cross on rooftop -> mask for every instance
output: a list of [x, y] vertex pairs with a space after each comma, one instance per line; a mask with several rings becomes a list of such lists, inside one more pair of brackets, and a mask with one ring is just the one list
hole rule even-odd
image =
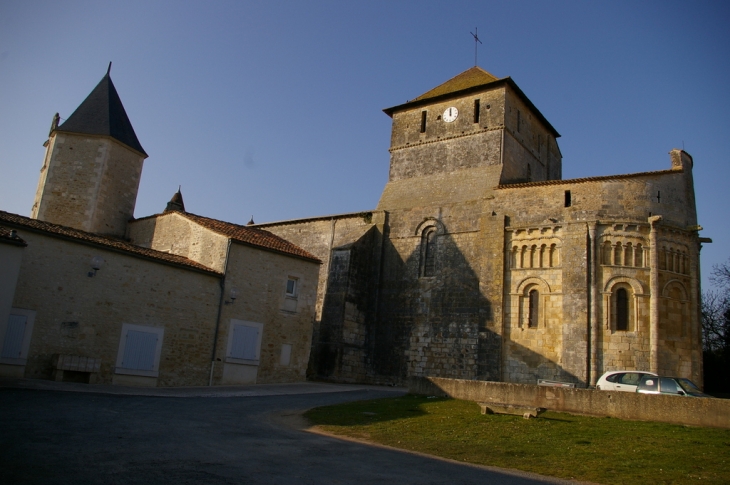
[[475, 64], [473, 65], [477, 66], [477, 43], [482, 44], [481, 40], [478, 37], [478, 31], [476, 27], [475, 28], [475, 32], [473, 33], [469, 32], [473, 37], [475, 41]]

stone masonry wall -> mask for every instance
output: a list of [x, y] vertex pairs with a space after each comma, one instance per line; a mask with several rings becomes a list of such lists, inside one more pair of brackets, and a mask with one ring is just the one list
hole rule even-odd
[[[220, 322], [216, 351], [214, 382], [221, 382], [232, 319], [254, 322], [263, 324], [259, 364], [256, 379], [256, 383], [296, 382], [305, 380], [310, 351], [320, 264], [255, 248], [234, 242], [230, 248], [224, 294], [229, 302], [230, 289], [235, 287], [238, 291], [238, 296], [232, 304], [223, 305]], [[297, 279], [297, 295], [293, 298], [286, 297], [286, 285], [289, 278]], [[285, 344], [291, 346], [290, 362], [286, 363], [281, 362], [282, 348]]]
[[[97, 382], [112, 383], [123, 323], [165, 328], [164, 332], [157, 385], [162, 386], [207, 385], [219, 293], [218, 277], [138, 258], [96, 247], [76, 243], [19, 229], [18, 234], [27, 241], [13, 307], [37, 311], [26, 368], [25, 377], [51, 379], [53, 354], [75, 355], [101, 359], [101, 367]], [[93, 256], [100, 256], [106, 261], [95, 277], [87, 277]]]
[[505, 127], [503, 163], [504, 167], [501, 183], [507, 183], [544, 180], [560, 180], [562, 172], [562, 157], [554, 135], [511, 88], [507, 88], [505, 94], [504, 123]]
[[[501, 128], [504, 123], [504, 102], [505, 90], [501, 88], [492, 88], [460, 98], [436, 102], [427, 106], [414, 108], [394, 113], [391, 138], [391, 149], [394, 149], [453, 138]], [[448, 107], [456, 107], [459, 112], [457, 119], [451, 123], [447, 123], [442, 120], [442, 114]], [[394, 175], [401, 171], [397, 163], [391, 163], [391, 180], [395, 179]], [[475, 123], [474, 116], [475, 100], [479, 100], [479, 121]], [[421, 131], [422, 123], [422, 114], [425, 110], [426, 120], [425, 131]], [[473, 163], [465, 159], [464, 163]]]
[[[591, 257], [596, 261], [596, 291], [592, 297], [597, 301], [597, 374], [616, 369], [649, 370], [651, 350], [649, 315], [651, 294], [650, 287], [649, 215], [663, 215], [659, 244], [659, 365], [662, 372], [701, 380], [700, 347], [696, 266], [699, 260], [693, 192], [691, 186], [691, 157], [672, 152], [672, 168], [666, 171], [615, 178], [530, 185], [494, 191], [495, 199], [484, 202], [497, 213], [504, 213], [509, 221], [507, 253], [512, 268], [507, 275], [504, 289], [508, 312], [505, 324], [510, 333], [504, 358], [505, 381], [530, 383], [556, 372], [553, 378], [577, 382], [587, 382], [591, 332], [588, 285]], [[540, 322], [546, 322], [546, 330], [520, 328], [520, 319], [524, 320], [530, 276], [542, 299], [549, 290], [549, 301], [540, 300]], [[621, 287], [628, 293], [628, 330], [616, 329], [616, 294]], [[555, 243], [560, 263], [554, 269], [547, 269], [541, 260]], [[520, 230], [532, 231], [545, 241], [512, 241]], [[588, 227], [592, 224], [596, 227], [595, 255], [591, 255]], [[559, 228], [558, 241], [548, 241], [544, 235]], [[553, 313], [552, 321], [561, 326], [561, 331], [550, 330], [548, 311]], [[544, 358], [525, 358], [526, 348]], [[560, 282], [562, 295], [553, 293], [553, 284]], [[527, 340], [514, 336], [529, 333]]]
[[174, 212], [170, 212], [156, 216], [137, 220], [130, 223], [127, 234], [131, 241], [137, 245], [186, 257], [217, 271], [223, 272], [228, 241], [227, 237], [206, 228]]
[[32, 212], [34, 218], [95, 233], [124, 236], [127, 222], [133, 216], [144, 157], [109, 138], [56, 132], [52, 135], [49, 141]]
[[[342, 365], [347, 365], [352, 375], [361, 375], [365, 373], [363, 358], [361, 349], [365, 338], [365, 316], [372, 313], [371, 304], [377, 289], [366, 280], [354, 280], [355, 267], [350, 275], [350, 262], [353, 250], [357, 253], [353, 261], [359, 261], [362, 245], [357, 242], [364, 238], [368, 241], [365, 247], [367, 261], [373, 271], [379, 270], [379, 237], [374, 238], [366, 236], [374, 230], [381, 235], [385, 214], [382, 210], [364, 213], [342, 215], [264, 224], [255, 226], [271, 232], [305, 249], [324, 262], [319, 269], [310, 363], [309, 374], [321, 378], [334, 379], [333, 372], [340, 372]], [[342, 363], [344, 347], [348, 349], [347, 364]], [[371, 288], [370, 292], [362, 291], [364, 287]], [[343, 380], [354, 381], [352, 376]], [[366, 275], [361, 270], [357, 275]]]

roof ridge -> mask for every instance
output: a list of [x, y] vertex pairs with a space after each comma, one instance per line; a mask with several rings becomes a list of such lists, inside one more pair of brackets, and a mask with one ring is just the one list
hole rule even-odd
[[500, 79], [483, 69], [477, 66], [473, 66], [431, 89], [409, 101], [418, 101], [450, 93], [477, 86], [491, 83], [500, 80]]
[[499, 189], [504, 189], [530, 187], [545, 185], [556, 185], [576, 183], [582, 183], [595, 181], [632, 178], [637, 177], [676, 173], [681, 173], [684, 171], [680, 169], [666, 169], [664, 170], [652, 171], [600, 176], [586, 177], [571, 179], [550, 180], [530, 182], [523, 182], [511, 184], [501, 184], [494, 188]]
[[191, 259], [178, 255], [136, 245], [123, 239], [89, 232], [78, 229], [7, 212], [0, 210], [0, 222], [22, 226], [31, 231], [37, 231], [57, 236], [104, 247], [109, 250], [121, 252], [136, 256], [185, 267], [221, 276], [221, 273]]
[[[321, 260], [316, 256], [286, 239], [271, 232], [261, 228], [238, 224], [195, 214], [189, 212], [185, 212], [174, 210], [169, 213], [177, 213], [214, 231], [235, 241], [263, 249], [277, 252], [321, 263]], [[226, 228], [231, 229], [226, 232]]]

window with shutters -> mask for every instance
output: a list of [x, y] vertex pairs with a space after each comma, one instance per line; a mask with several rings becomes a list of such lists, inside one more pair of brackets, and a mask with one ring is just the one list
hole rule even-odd
[[13, 308], [7, 321], [0, 323], [0, 363], [14, 365], [25, 365], [27, 360], [28, 353], [36, 311]]
[[122, 330], [117, 358], [115, 373], [153, 377], [158, 377], [160, 356], [164, 334], [164, 328], [129, 324], [124, 324]]
[[233, 319], [230, 325], [226, 358], [226, 362], [253, 365], [258, 365], [260, 361], [260, 352], [263, 324], [259, 323]]

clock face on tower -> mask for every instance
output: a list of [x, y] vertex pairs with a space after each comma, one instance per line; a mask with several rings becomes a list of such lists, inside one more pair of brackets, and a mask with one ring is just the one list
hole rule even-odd
[[458, 109], [455, 107], [448, 107], [444, 112], [442, 116], [443, 121], [449, 123], [455, 121], [458, 116]]

